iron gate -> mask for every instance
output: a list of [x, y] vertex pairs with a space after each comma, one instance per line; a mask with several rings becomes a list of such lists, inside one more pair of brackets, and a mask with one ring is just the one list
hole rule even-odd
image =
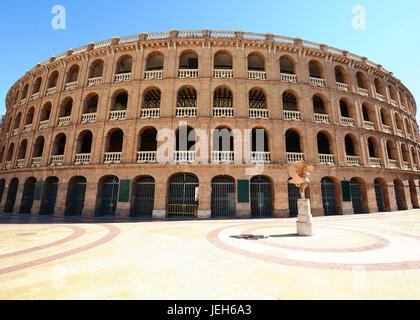
[[324, 215], [326, 216], [331, 215], [336, 215], [337, 213], [336, 201], [335, 194], [335, 189], [334, 182], [329, 178], [324, 178], [321, 180], [322, 198], [324, 211]]
[[5, 184], [5, 180], [3, 179], [1, 180], [0, 181], [0, 203], [1, 203], [3, 196]]
[[58, 188], [59, 183], [58, 178], [53, 178], [51, 179], [47, 179], [45, 182], [43, 187], [41, 203], [40, 208], [39, 215], [52, 215], [54, 214], [54, 210], [56, 203]]
[[135, 183], [133, 192], [134, 196], [134, 200], [132, 209], [131, 216], [136, 217], [152, 217], [154, 206], [155, 181], [153, 177], [141, 177]]
[[112, 176], [103, 181], [102, 186], [102, 193], [101, 208], [99, 214], [101, 216], [115, 216], [115, 214], [117, 203], [117, 199], [119, 188], [119, 180], [116, 176]]
[[198, 210], [198, 203], [195, 199], [196, 190], [199, 186], [198, 178], [194, 175], [190, 174], [180, 174], [173, 177], [172, 178], [169, 185], [169, 192], [167, 212], [167, 217], [196, 217]]
[[32, 207], [34, 198], [35, 191], [36, 179], [34, 178], [30, 178], [25, 181], [24, 187], [21, 204], [19, 212], [21, 214], [30, 214], [31, 212]]
[[233, 178], [226, 176], [222, 176], [220, 177], [216, 177], [212, 180], [211, 203], [211, 213], [213, 218], [222, 217], [235, 217], [235, 182]]
[[397, 183], [394, 183], [394, 190], [397, 204], [398, 208], [399, 211], [404, 210], [403, 203], [402, 205], [401, 199], [402, 201], [400, 192], [403, 191], [401, 187], [402, 186]]
[[17, 178], [13, 178], [9, 184], [7, 196], [5, 205], [4, 210], [5, 213], [9, 213], [13, 212], [13, 208], [15, 203], [17, 192], [18, 187], [18, 183], [19, 183]]
[[251, 213], [252, 217], [272, 217], [272, 200], [271, 181], [267, 178], [260, 176], [258, 176], [251, 179], [250, 190], [251, 188]]
[[66, 216], [81, 216], [83, 212], [87, 182], [85, 178], [80, 177], [70, 184], [67, 196], [66, 210]]
[[359, 214], [364, 213], [362, 206], [362, 201], [360, 185], [358, 181], [356, 180], [351, 179], [350, 184], [350, 188], [352, 203], [354, 211], [354, 214]]
[[298, 205], [297, 200], [301, 198], [300, 195], [300, 190], [296, 185], [289, 183], [288, 184], [288, 197], [289, 207], [290, 217], [297, 217], [298, 213]]
[[379, 212], [385, 212], [383, 197], [382, 187], [380, 183], [376, 181], [375, 180], [374, 184], [376, 199], [377, 204]]

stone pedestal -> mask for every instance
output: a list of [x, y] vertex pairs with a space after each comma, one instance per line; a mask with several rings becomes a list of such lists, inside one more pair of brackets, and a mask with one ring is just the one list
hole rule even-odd
[[312, 222], [312, 218], [310, 206], [310, 200], [308, 199], [299, 199], [298, 202], [298, 209], [297, 230], [297, 234], [300, 236], [312, 236], [313, 234]]

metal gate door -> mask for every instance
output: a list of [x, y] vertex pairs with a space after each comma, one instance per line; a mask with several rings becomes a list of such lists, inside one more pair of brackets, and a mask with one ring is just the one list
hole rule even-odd
[[196, 217], [198, 210], [198, 203], [195, 199], [196, 188], [200, 187], [199, 186], [198, 178], [191, 174], [180, 174], [173, 177], [170, 182], [169, 187], [169, 194], [168, 201], [167, 214], [168, 218], [173, 217]]
[[1, 180], [0, 181], [0, 203], [1, 203], [3, 196], [5, 184], [5, 180], [3, 179]]
[[300, 199], [300, 192], [299, 188], [295, 185], [290, 183], [288, 183], [288, 195], [289, 207], [290, 217], [297, 217], [298, 213], [298, 207], [297, 200]]
[[264, 177], [259, 176], [251, 179], [251, 211], [252, 217], [272, 217], [272, 202], [271, 183], [269, 179]]
[[374, 184], [376, 199], [377, 204], [379, 212], [385, 212], [383, 197], [382, 188], [380, 183], [379, 182], [375, 182]]
[[401, 188], [399, 184], [395, 183], [394, 184], [394, 190], [397, 204], [398, 208], [399, 211], [404, 210], [403, 205], [401, 201], [400, 193]]
[[66, 216], [81, 216], [83, 212], [85, 198], [86, 188], [86, 183], [87, 183], [85, 178], [80, 178], [70, 185], [71, 189], [68, 194], [67, 199], [66, 212]]
[[151, 177], [140, 177], [136, 182], [134, 188], [134, 200], [133, 207], [131, 215], [135, 217], [152, 217], [154, 206], [155, 180]]
[[352, 203], [354, 211], [354, 214], [359, 214], [363, 213], [362, 202], [361, 194], [360, 185], [358, 181], [352, 179], [350, 182], [350, 188]]
[[103, 182], [102, 189], [102, 198], [101, 205], [100, 216], [115, 216], [115, 214], [117, 203], [117, 199], [119, 187], [119, 181], [117, 177], [113, 176], [108, 178]]
[[324, 178], [321, 180], [322, 198], [324, 210], [324, 214], [325, 216], [332, 215], [336, 215], [337, 213], [335, 194], [335, 188], [334, 183], [331, 179], [327, 178]]
[[34, 198], [36, 181], [35, 179], [29, 179], [25, 181], [21, 204], [19, 212], [21, 214], [30, 214], [31, 212], [32, 207]]
[[53, 215], [54, 213], [54, 208], [55, 208], [58, 189], [58, 179], [56, 178], [49, 181], [47, 180], [45, 181], [42, 193], [42, 197], [39, 215]]
[[13, 208], [15, 203], [17, 193], [18, 185], [18, 181], [15, 177], [9, 184], [9, 186], [6, 201], [5, 205], [4, 210], [5, 213], [9, 213], [13, 212]]
[[211, 203], [211, 213], [213, 218], [222, 217], [235, 217], [235, 183], [233, 178], [226, 176], [221, 177], [217, 177], [212, 180]]

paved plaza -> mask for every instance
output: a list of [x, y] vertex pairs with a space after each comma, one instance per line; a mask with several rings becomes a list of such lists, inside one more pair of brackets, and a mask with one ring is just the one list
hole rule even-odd
[[59, 218], [0, 216], [0, 299], [213, 299], [217, 300], [232, 299], [420, 299], [420, 210], [392, 213], [314, 218], [314, 237], [300, 237], [296, 235], [296, 219], [172, 221], [142, 221], [70, 220]]

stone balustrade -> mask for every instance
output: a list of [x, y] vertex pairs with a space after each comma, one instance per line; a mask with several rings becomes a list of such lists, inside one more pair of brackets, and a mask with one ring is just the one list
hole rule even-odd
[[376, 93], [376, 97], [379, 101], [384, 102], [385, 102], [385, 96], [379, 93]]
[[42, 157], [34, 157], [32, 158], [31, 167], [40, 167], [41, 163]]
[[266, 80], [266, 72], [264, 71], [250, 71], [249, 69], [248, 74], [248, 79], [255, 80]]
[[156, 158], [157, 152], [155, 151], [140, 151], [138, 152], [137, 153], [137, 163], [156, 163]]
[[402, 129], [398, 129], [398, 127], [396, 131], [398, 136], [404, 137], [404, 134]]
[[315, 122], [318, 123], [322, 123], [329, 124], [329, 115], [324, 114], [320, 114], [316, 113], [314, 115]]
[[32, 124], [27, 124], [29, 125], [25, 125], [24, 128], [23, 132], [26, 133], [30, 132], [32, 128]]
[[24, 99], [21, 99], [20, 104], [20, 106], [24, 105], [26, 102], [26, 98], [22, 98]]
[[213, 117], [233, 117], [233, 108], [218, 107], [214, 107], [213, 110]]
[[75, 155], [75, 165], [83, 164], [86, 165], [90, 163], [90, 153], [84, 153], [82, 154], [80, 153]]
[[325, 87], [325, 79], [321, 79], [312, 77], [310, 77], [310, 84], [313, 86]]
[[233, 70], [231, 69], [214, 69], [213, 72], [213, 77], [216, 78], [233, 78]]
[[38, 91], [37, 93], [32, 94], [31, 96], [31, 100], [35, 100], [35, 99], [39, 98], [40, 95]]
[[349, 85], [344, 83], [336, 82], [336, 86], [337, 90], [342, 91], [348, 92], [349, 90]]
[[319, 164], [321, 165], [334, 166], [335, 164], [334, 159], [334, 155], [332, 154], [319, 154]]
[[131, 80], [131, 72], [127, 73], [123, 73], [117, 74], [114, 76], [114, 82], [127, 82]]
[[194, 163], [196, 160], [196, 151], [174, 151], [174, 161], [177, 163]]
[[43, 120], [45, 121], [40, 121], [39, 126], [39, 130], [45, 129], [49, 127], [48, 126], [49, 120]]
[[399, 106], [398, 105], [397, 101], [396, 101], [392, 99], [390, 99], [391, 106], [392, 105], [395, 107]]
[[102, 83], [102, 77], [95, 77], [93, 78], [89, 78], [87, 83], [88, 87], [91, 86], [93, 86], [98, 85]]
[[75, 80], [74, 82], [66, 83], [65, 86], [64, 91], [69, 91], [73, 90], [77, 88], [77, 83]]
[[369, 158], [370, 166], [372, 167], [376, 167], [380, 168], [381, 166], [381, 162], [379, 158], [371, 157]]
[[383, 124], [382, 125], [382, 131], [385, 133], [391, 134], [391, 127], [387, 125]]
[[160, 108], [149, 108], [145, 109], [142, 109], [141, 111], [141, 115], [140, 117], [144, 119], [149, 118], [159, 118], [160, 116]]
[[179, 69], [178, 74], [178, 78], [198, 78], [198, 73], [199, 73], [198, 69]]
[[347, 126], [354, 127], [354, 119], [352, 118], [345, 117], [341, 117], [341, 123], [343, 126]]
[[117, 110], [116, 111], [112, 111], [111, 110], [109, 119], [110, 121], [119, 120], [125, 120], [126, 116], [126, 110]]
[[283, 112], [283, 116], [284, 120], [293, 121], [301, 121], [301, 112], [297, 111], [293, 111], [285, 110]]
[[121, 162], [121, 160], [122, 152], [105, 152], [104, 157], [104, 163], [107, 164], [113, 164], [113, 163], [117, 164]]
[[24, 166], [25, 159], [17, 159], [16, 168], [23, 168]]
[[19, 131], [19, 129], [17, 128], [12, 131], [12, 135], [10, 136], [14, 136], [18, 135]]
[[375, 130], [374, 123], [369, 121], [363, 121], [363, 127], [368, 130]]
[[88, 114], [83, 114], [82, 116], [81, 123], [89, 123], [96, 122], [96, 113], [86, 113]]
[[361, 88], [359, 86], [358, 91], [358, 92], [360, 95], [368, 97], [369, 95], [369, 93], [367, 89]]
[[46, 96], [52, 95], [53, 94], [57, 92], [57, 88], [55, 87], [51, 87], [53, 88], [48, 88], [46, 91]]
[[177, 107], [176, 110], [176, 117], [196, 117], [197, 115], [197, 107]]
[[287, 161], [290, 165], [290, 163], [298, 162], [302, 160], [304, 160], [304, 153], [290, 152], [286, 152]]
[[51, 166], [62, 166], [64, 158], [64, 155], [53, 155], [51, 158]]
[[403, 161], [402, 169], [405, 170], [410, 170], [409, 162], [407, 161]]
[[70, 124], [70, 116], [64, 116], [66, 117], [62, 117], [58, 118], [58, 126], [66, 126]]
[[144, 80], [157, 79], [163, 79], [163, 70], [154, 70], [152, 71], [145, 71], [145, 73]]
[[252, 151], [251, 154], [251, 160], [250, 158], [251, 163], [267, 163], [267, 164], [271, 162], [271, 153], [269, 152], [256, 152]]
[[281, 73], [280, 76], [280, 81], [283, 82], [297, 83], [297, 75], [291, 74], [287, 74]]
[[12, 167], [12, 161], [6, 161], [5, 169], [8, 170], [10, 170]]
[[255, 108], [250, 108], [249, 111], [249, 118], [254, 119], [268, 119], [268, 111], [267, 109]]
[[234, 161], [234, 152], [232, 151], [212, 151], [212, 163], [233, 163]]
[[394, 169], [398, 168], [397, 167], [397, 160], [392, 159], [388, 159], [388, 164], [389, 168]]
[[352, 166], [358, 166], [359, 168], [360, 164], [360, 158], [357, 156], [348, 156], [347, 154], [346, 159], [347, 165]]

